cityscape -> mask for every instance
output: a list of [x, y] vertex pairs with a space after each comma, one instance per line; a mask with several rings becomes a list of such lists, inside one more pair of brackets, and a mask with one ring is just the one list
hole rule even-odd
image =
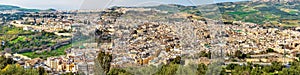
[[179, 4], [175, 2], [166, 4], [156, 4], [152, 6], [134, 6], [134, 4], [126, 6], [117, 6], [112, 3], [113, 6], [102, 9], [75, 9], [71, 8], [66, 10], [51, 8], [42, 9], [28, 8], [20, 6], [0, 3], [0, 75], [299, 75], [300, 71], [300, 0], [246, 0], [244, 1], [228, 0], [219, 2], [196, 5]]

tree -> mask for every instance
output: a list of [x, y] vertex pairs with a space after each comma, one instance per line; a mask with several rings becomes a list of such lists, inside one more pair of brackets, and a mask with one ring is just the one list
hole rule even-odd
[[65, 73], [61, 75], [85, 75], [83, 74], [78, 74], [80, 73], [75, 74], [77, 73], [67, 72], [69, 73]]
[[263, 72], [266, 73], [274, 72], [274, 71], [271, 66], [264, 66], [262, 69]]
[[47, 73], [43, 67], [39, 67], [37, 68], [39, 75], [47, 75]]
[[239, 66], [236, 64], [230, 64], [226, 66], [226, 69], [228, 70], [232, 70], [236, 67], [234, 66]]
[[103, 75], [103, 73], [106, 74], [109, 72], [112, 59], [112, 55], [101, 51], [98, 55], [95, 61], [95, 74], [98, 75]]
[[252, 69], [250, 73], [252, 75], [262, 75], [263, 74], [262, 70], [258, 67], [256, 67]]
[[268, 47], [267, 52], [275, 52], [274, 49], [270, 48], [269, 49]]
[[38, 71], [35, 69], [25, 69], [20, 66], [21, 65], [15, 64], [17, 65], [13, 64], [12, 65], [8, 65], [3, 69], [0, 71], [0, 74], [3, 75], [39, 75]]
[[197, 74], [200, 75], [206, 74], [207, 66], [205, 64], [201, 63], [200, 65], [199, 63], [197, 70]]
[[284, 67], [281, 63], [277, 62], [272, 62], [272, 66], [271, 66], [274, 71], [281, 71], [283, 67], [284, 69]]
[[235, 57], [239, 57], [237, 58], [242, 59], [249, 57], [251, 56], [248, 54], [243, 54], [243, 52], [239, 50], [235, 52]]
[[114, 68], [110, 70], [107, 75], [134, 75], [130, 73], [125, 70], [121, 69]]
[[210, 51], [206, 53], [205, 51], [201, 51], [199, 54], [200, 57], [204, 57], [211, 58], [211, 52]]
[[278, 75], [289, 75], [288, 70], [287, 68], [283, 68], [282, 71], [279, 72]]
[[170, 63], [166, 65], [163, 65], [161, 69], [155, 74], [153, 75], [175, 75], [177, 70], [178, 70], [179, 64], [174, 63]]
[[240, 57], [243, 53], [239, 50], [235, 52], [235, 57]]
[[16, 63], [16, 61], [15, 61], [11, 58], [5, 58], [4, 56], [0, 56], [0, 69], [2, 69], [7, 66], [7, 65]]
[[176, 57], [176, 58], [169, 63], [165, 65], [163, 65], [161, 69], [157, 72], [153, 75], [175, 75], [177, 71], [179, 66], [180, 66], [181, 61], [181, 57], [179, 56]]

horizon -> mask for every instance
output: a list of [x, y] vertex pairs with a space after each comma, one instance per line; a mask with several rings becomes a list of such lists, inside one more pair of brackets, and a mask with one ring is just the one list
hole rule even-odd
[[[45, 10], [46, 9], [67, 10], [87, 9], [99, 9], [106, 8], [114, 6], [125, 6], [129, 7], [144, 6], [153, 6], [165, 4], [175, 4], [187, 6], [194, 6], [206, 4], [220, 3], [225, 2], [233, 2], [246, 1], [250, 1], [248, 0], [208, 0], [204, 1], [190, 0], [162, 0], [164, 1], [158, 0], [146, 0], [142, 2], [138, 2], [138, 0], [124, 0], [120, 1], [110, 0], [71, 0], [41, 0], [37, 1], [29, 0], [21, 0], [23, 1], [17, 0], [0, 0], [0, 5], [8, 5], [17, 6], [22, 8], [37, 9]], [[70, 3], [71, 2], [73, 3]]]

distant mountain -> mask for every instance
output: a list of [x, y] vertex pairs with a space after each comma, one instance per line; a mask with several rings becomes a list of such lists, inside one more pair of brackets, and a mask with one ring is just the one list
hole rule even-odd
[[[296, 2], [288, 2], [284, 3], [272, 2], [243, 2], [223, 3], [218, 3], [217, 5], [219, 9], [222, 14], [222, 18], [225, 20], [230, 21], [234, 20], [235, 21], [240, 21], [249, 22], [267, 25], [286, 26], [300, 26], [300, 2]], [[284, 0], [287, 1], [293, 1], [291, 0]], [[203, 13], [201, 14], [205, 14], [207, 13]], [[277, 0], [280, 1], [282, 0]]]
[[21, 8], [17, 6], [5, 5], [0, 5], [0, 10], [10, 10], [15, 9], [19, 9]]
[[[146, 7], [144, 8], [152, 8], [164, 11], [175, 12], [183, 12], [213, 19], [220, 20], [221, 17], [223, 21], [227, 22], [238, 21], [249, 22], [266, 25], [285, 26], [300, 26], [300, 3], [295, 0], [283, 0], [286, 1], [296, 1], [294, 2], [279, 3], [275, 2], [254, 2], [250, 1], [234, 2], [228, 2], [212, 4], [195, 6], [191, 6], [171, 5], [162, 5], [158, 6]], [[218, 10], [211, 11], [209, 11], [213, 9], [217, 9]], [[276, 1], [281, 1], [282, 0], [278, 0]], [[273, 0], [271, 1], [275, 1], [276, 0]]]
[[33, 12], [46, 11], [57, 11], [54, 9], [43, 10], [37, 9], [31, 9], [23, 8], [18, 6], [8, 5], [0, 5], [0, 11], [5, 11], [14, 10], [26, 12]]
[[274, 3], [283, 2], [300, 2], [300, 0], [251, 0], [254, 2], [274, 2], [272, 3], [276, 2]]

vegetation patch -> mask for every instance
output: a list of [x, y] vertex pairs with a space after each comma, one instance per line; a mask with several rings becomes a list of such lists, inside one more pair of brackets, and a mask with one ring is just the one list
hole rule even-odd
[[20, 41], [22, 41], [20, 42], [26, 41], [26, 37], [24, 36], [18, 36], [18, 38], [14, 40], [13, 40], [9, 43], [16, 43]]
[[56, 56], [65, 55], [65, 50], [66, 50], [72, 47], [72, 44], [68, 44], [68, 45], [63, 46], [55, 50], [52, 50], [48, 52], [49, 51], [46, 51], [41, 53], [31, 52], [23, 53], [21, 54], [29, 57], [32, 58], [40, 58], [38, 57], [43, 58], [45, 58], [53, 56]]

